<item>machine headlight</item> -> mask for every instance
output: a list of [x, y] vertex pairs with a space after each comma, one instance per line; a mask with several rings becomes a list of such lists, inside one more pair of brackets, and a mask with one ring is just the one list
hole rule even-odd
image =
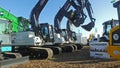
[[117, 34], [113, 34], [113, 38], [115, 41], [119, 40], [119, 35]]

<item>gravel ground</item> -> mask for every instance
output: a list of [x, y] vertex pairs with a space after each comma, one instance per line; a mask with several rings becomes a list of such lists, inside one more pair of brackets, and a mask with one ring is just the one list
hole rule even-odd
[[89, 53], [89, 48], [90, 47], [86, 46], [84, 48], [78, 51], [70, 53], [61, 53], [63, 54], [53, 56], [53, 58], [45, 60], [29, 60], [31, 61], [24, 64], [21, 64], [10, 68], [120, 68], [120, 61], [115, 60], [111, 59], [112, 60], [98, 59], [90, 58]]

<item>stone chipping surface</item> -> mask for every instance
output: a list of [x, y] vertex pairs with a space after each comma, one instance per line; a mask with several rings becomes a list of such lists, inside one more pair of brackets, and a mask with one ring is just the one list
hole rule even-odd
[[41, 60], [37, 59], [31, 60], [28, 62], [24, 64], [17, 65], [10, 68], [120, 68], [120, 61], [112, 59], [100, 59], [90, 58], [89, 53], [89, 46], [83, 46], [85, 47], [80, 50], [70, 53], [64, 53], [57, 55], [53, 56], [53, 58], [49, 59]]

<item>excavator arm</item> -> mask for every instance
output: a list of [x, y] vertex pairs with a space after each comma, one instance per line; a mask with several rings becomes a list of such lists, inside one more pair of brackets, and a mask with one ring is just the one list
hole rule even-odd
[[[79, 9], [80, 6], [76, 5], [75, 0], [67, 0], [61, 9], [58, 12], [56, 15], [54, 20], [54, 27], [55, 27], [55, 31], [56, 33], [61, 33], [61, 22], [64, 16], [70, 20], [75, 21], [73, 23], [77, 27], [80, 26], [80, 24], [83, 24], [84, 21], [83, 20], [86, 18], [86, 15], [83, 12], [82, 10], [78, 10], [81, 11], [79, 14], [78, 13], [75, 13], [76, 11], [73, 11], [73, 10], [68, 11], [70, 7], [73, 6], [75, 9]], [[75, 19], [77, 19], [76, 21]], [[80, 20], [81, 22], [79, 22]], [[82, 13], [80, 14], [80, 13]], [[80, 16], [80, 15], [82, 15]], [[79, 16], [78, 15], [79, 15]]]
[[[85, 7], [87, 11], [88, 12], [89, 18], [90, 18], [91, 22], [86, 25], [80, 26], [83, 27], [85, 30], [90, 31], [94, 26], [95, 19], [93, 18], [93, 15], [92, 15], [93, 11], [92, 11], [92, 8], [90, 2], [87, 0], [84, 1], [83, 0], [77, 0], [77, 4], [75, 3], [75, 1], [71, 2], [72, 3], [72, 5], [75, 9], [74, 11], [71, 10], [71, 13], [69, 13], [68, 21], [67, 21], [67, 24], [66, 27], [68, 31], [69, 38], [72, 37], [72, 33], [73, 32], [71, 28], [72, 27], [72, 23], [75, 27], [79, 27], [81, 24], [83, 24], [87, 16], [86, 15], [83, 10]], [[77, 5], [78, 4], [78, 5]]]
[[[80, 26], [83, 28], [88, 31], [89, 31], [94, 27], [95, 23], [95, 19], [93, 17], [92, 13], [93, 13], [91, 5], [89, 1], [88, 0], [82, 1], [84, 0], [75, 0], [77, 1], [73, 0], [67, 0], [63, 7], [61, 8], [55, 17], [54, 21], [55, 31], [58, 33], [60, 33], [61, 29], [61, 22], [64, 16], [67, 18], [68, 18], [68, 22], [73, 24], [75, 27], [79, 27], [80, 25], [84, 23], [84, 22], [87, 17], [83, 10], [85, 7], [87, 11], [90, 19], [92, 21], [86, 25]], [[68, 10], [72, 5], [74, 9], [75, 8], [74, 12], [73, 10], [68, 11]], [[67, 23], [67, 29], [69, 27]]]
[[78, 4], [76, 3], [74, 2], [76, 1], [73, 1], [71, 2], [72, 6], [76, 9], [72, 12], [73, 14], [73, 16], [70, 16], [72, 17], [68, 19], [74, 22], [71, 22], [75, 25], [74, 26], [78, 27], [82, 24], [83, 24], [87, 16], [85, 14], [83, 10], [83, 5], [82, 1], [78, 0]]
[[[85, 6], [87, 10], [89, 17], [91, 21], [91, 22], [86, 25], [83, 25], [82, 28], [86, 29], [84, 30], [90, 31], [95, 25], [95, 17], [94, 19], [92, 14], [93, 12], [90, 2], [87, 0], [85, 0]], [[80, 0], [78, 0], [78, 1], [79, 1]]]
[[31, 13], [30, 18], [30, 22], [32, 23], [30, 23], [33, 31], [35, 32], [35, 35], [39, 35], [39, 26], [40, 28], [39, 24], [39, 20], [38, 22], [39, 16], [42, 10], [45, 6], [48, 1], [49, 0], [39, 0], [38, 2], [32, 10]]
[[[70, 17], [68, 22], [72, 23], [74, 26], [79, 27], [80, 25], [83, 24], [86, 18], [87, 17], [86, 14], [84, 13], [84, 11], [83, 11], [86, 8], [87, 11], [90, 19], [92, 21], [86, 25], [84, 25], [80, 27], [84, 28], [85, 30], [90, 31], [94, 26], [95, 25], [95, 18], [94, 19], [92, 13], [93, 13], [93, 11], [90, 2], [87, 0], [84, 1], [83, 0], [77, 0], [77, 4], [75, 2], [71, 2], [74, 8], [75, 8], [75, 11], [72, 12], [70, 15], [72, 15], [71, 18]], [[78, 5], [77, 5], [78, 4]]]
[[71, 0], [67, 0], [63, 6], [58, 12], [55, 17], [54, 22], [54, 26], [56, 34], [57, 33], [61, 33], [61, 22], [64, 16], [66, 16], [67, 12], [71, 5], [71, 3], [70, 5]]

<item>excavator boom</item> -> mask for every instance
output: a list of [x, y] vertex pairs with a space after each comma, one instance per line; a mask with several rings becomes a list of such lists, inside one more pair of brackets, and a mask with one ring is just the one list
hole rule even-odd
[[92, 14], [93, 12], [90, 2], [87, 0], [85, 0], [85, 6], [87, 10], [89, 17], [91, 21], [91, 22], [86, 25], [84, 25], [81, 27], [88, 31], [90, 31], [95, 25], [95, 17], [94, 19]]
[[71, 4], [70, 5], [71, 0], [67, 0], [63, 6], [58, 12], [55, 17], [54, 21], [54, 25], [55, 31], [56, 33], [60, 33], [61, 29], [60, 31], [61, 27], [61, 22], [63, 18], [65, 15], [65, 13], [66, 15], [69, 8], [70, 8]]
[[31, 12], [30, 19], [31, 24], [32, 28], [36, 35], [38, 34], [38, 29], [39, 25], [38, 27], [39, 23], [39, 20], [38, 22], [39, 16], [42, 10], [45, 6], [48, 1], [49, 0], [39, 0], [38, 2], [32, 10]]
[[[88, 31], [89, 31], [94, 27], [95, 23], [95, 19], [94, 19], [92, 14], [93, 12], [90, 2], [88, 0], [82, 1], [84, 0], [67, 0], [65, 4], [63, 6], [58, 12], [55, 17], [54, 21], [54, 25], [56, 33], [60, 33], [61, 29], [61, 22], [64, 16], [67, 18], [68, 18], [68, 23], [70, 23], [74, 25], [76, 27], [77, 27], [81, 26], [82, 28]], [[87, 11], [90, 19], [92, 21], [86, 25], [82, 25], [82, 27], [81, 24], [83, 24], [87, 16], [86, 15], [83, 10], [84, 10], [85, 7]], [[73, 12], [72, 8], [71, 10], [68, 9], [72, 6], [75, 10]], [[69, 28], [68, 24], [67, 27]]]

